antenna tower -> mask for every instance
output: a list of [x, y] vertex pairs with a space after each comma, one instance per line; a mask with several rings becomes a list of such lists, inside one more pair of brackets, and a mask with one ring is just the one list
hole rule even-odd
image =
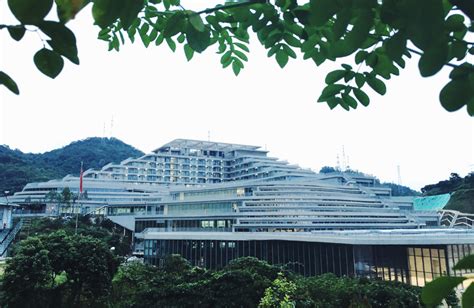
[[400, 165], [397, 165], [397, 169], [398, 181], [398, 185], [402, 185], [400, 184], [402, 183], [401, 178]]

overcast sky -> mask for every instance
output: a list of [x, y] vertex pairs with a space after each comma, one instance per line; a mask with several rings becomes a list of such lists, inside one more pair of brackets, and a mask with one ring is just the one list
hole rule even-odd
[[[336, 166], [338, 154], [342, 163], [343, 146], [351, 168], [375, 175], [383, 181], [398, 182], [397, 166], [400, 166], [402, 184], [418, 189], [424, 185], [446, 179], [452, 171], [464, 175], [474, 168], [474, 122], [464, 109], [450, 114], [442, 108], [438, 100], [439, 91], [448, 79], [449, 70], [445, 70], [431, 78], [421, 78], [417, 70], [417, 59], [411, 60], [401, 75], [387, 82], [388, 92], [384, 97], [371, 91], [371, 105], [347, 112], [340, 108], [330, 111], [326, 104], [315, 103], [324, 85], [325, 74], [340, 65], [328, 62], [317, 68], [312, 61], [292, 60], [285, 69], [280, 69], [275, 60], [266, 57], [266, 52], [256, 40], [252, 41], [248, 64], [237, 78], [230, 69], [222, 69], [214, 46], [187, 62], [181, 49], [173, 53], [165, 46], [144, 48], [138, 37], [136, 44], [127, 43], [119, 53], [107, 51], [107, 44], [96, 39], [99, 28], [92, 26], [89, 6], [67, 25], [76, 33], [81, 64], [77, 67], [66, 60], [63, 72], [54, 80], [43, 75], [35, 68], [32, 57], [43, 45], [36, 33], [30, 32], [20, 43], [10, 39], [6, 30], [0, 30], [0, 68], [12, 76], [20, 86], [21, 96], [14, 95], [0, 87], [0, 143], [27, 152], [44, 152], [63, 146], [73, 141], [94, 136], [116, 137], [146, 153], [173, 139], [182, 138], [207, 140], [209, 132], [212, 141], [260, 145], [270, 151], [271, 155], [316, 171], [325, 165]], [[0, 3], [0, 23], [13, 22], [10, 16], [6, 16], [6, 0]]]

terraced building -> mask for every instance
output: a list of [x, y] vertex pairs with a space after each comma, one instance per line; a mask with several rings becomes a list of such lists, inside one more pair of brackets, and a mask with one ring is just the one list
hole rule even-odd
[[232, 259], [244, 256], [255, 256], [274, 264], [283, 264], [304, 275], [312, 275], [329, 272], [339, 275], [376, 277], [421, 285], [439, 275], [455, 273], [451, 269], [455, 259], [474, 252], [474, 232], [470, 229], [445, 228], [441, 226], [439, 213], [427, 206], [421, 212], [414, 207], [412, 198], [393, 197], [389, 188], [377, 186], [375, 178], [364, 174], [337, 172], [323, 175], [268, 156], [268, 152], [256, 146], [178, 139], [164, 145], [151, 153], [138, 158], [129, 158], [118, 164], [109, 164], [98, 170], [87, 170], [84, 174], [84, 188], [86, 192], [81, 199], [58, 202], [53, 199], [67, 187], [75, 194], [79, 188], [78, 179], [70, 176], [60, 180], [29, 184], [11, 200], [19, 204], [36, 204], [46, 212], [69, 213], [80, 210], [83, 214], [101, 213], [135, 234], [134, 250], [137, 255], [142, 255], [147, 263], [160, 264], [167, 255], [178, 252], [194, 265], [216, 268], [224, 266]]

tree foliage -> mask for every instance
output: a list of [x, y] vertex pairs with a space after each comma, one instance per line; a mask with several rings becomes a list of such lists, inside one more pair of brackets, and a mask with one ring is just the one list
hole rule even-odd
[[2, 306], [11, 307], [57, 307], [70, 306], [74, 307], [95, 306], [102, 306], [108, 301], [111, 288], [111, 282], [119, 264], [119, 260], [102, 241], [89, 236], [77, 235], [68, 236], [64, 231], [58, 231], [46, 235], [31, 237], [21, 242], [13, 257], [7, 261], [2, 288], [3, 293]]
[[[128, 256], [131, 252], [131, 233], [123, 233], [123, 228], [117, 228], [109, 219], [102, 219], [92, 220], [87, 216], [78, 216], [78, 223], [77, 234], [80, 234], [84, 236], [89, 236], [102, 241], [110, 248], [114, 247], [115, 254], [122, 256]], [[46, 217], [46, 218], [31, 219], [30, 225], [23, 227], [16, 239], [21, 243], [31, 235], [36, 236], [45, 236], [59, 231], [63, 232], [68, 236], [72, 236], [76, 234], [75, 219], [53, 218]], [[14, 246], [17, 246], [16, 242]]]
[[452, 173], [448, 180], [439, 181], [438, 183], [424, 186], [421, 190], [426, 196], [449, 193], [452, 195], [451, 196], [444, 209], [455, 210], [465, 213], [474, 213], [474, 173], [472, 172], [463, 178], [456, 173]]
[[[444, 299], [448, 298], [455, 288], [465, 280], [469, 278], [464, 276], [459, 277], [441, 276], [425, 285], [421, 295], [422, 301], [429, 307], [438, 307]], [[474, 254], [463, 258], [453, 267], [453, 270], [462, 271], [466, 273], [474, 271]], [[462, 308], [467, 308], [474, 307], [474, 283], [471, 283], [464, 291], [461, 298]]]
[[[126, 41], [126, 36], [133, 43], [138, 36], [145, 46], [166, 44], [173, 51], [181, 44], [188, 62], [196, 53], [202, 53], [214, 44], [217, 48], [222, 66], [231, 68], [237, 76], [248, 59], [250, 32], [255, 33], [259, 41], [267, 50], [268, 57], [274, 58], [280, 67], [285, 67], [291, 58], [297, 58], [298, 54], [318, 66], [326, 62], [352, 56], [356, 66], [346, 64], [326, 76], [326, 86], [316, 101], [326, 103], [332, 109], [339, 106], [347, 110], [370, 104], [369, 89], [381, 95], [387, 92], [385, 81], [399, 74], [413, 54], [419, 55], [418, 64], [420, 75], [426, 77], [435, 75], [445, 66], [451, 67], [450, 81], [441, 89], [439, 97], [442, 106], [449, 111], [454, 111], [466, 106], [469, 114], [474, 116], [474, 67], [467, 57], [474, 52], [474, 44], [467, 39], [473, 31], [474, 5], [470, 0], [397, 1], [393, 0], [312, 0], [308, 1], [286, 0], [238, 0], [198, 11], [188, 10], [177, 0], [55, 0], [59, 21], [43, 20], [53, 6], [53, 0], [8, 0], [10, 10], [20, 23], [16, 25], [0, 25], [8, 30], [13, 40], [21, 40], [26, 30], [40, 31], [48, 37], [43, 48], [34, 55], [34, 62], [40, 71], [53, 79], [62, 71], [64, 58], [79, 65], [75, 36], [65, 24], [90, 2], [95, 23], [101, 28], [98, 37], [108, 43], [109, 50], [118, 50]], [[15, 93], [20, 93], [16, 84], [5, 72], [0, 72], [0, 83]]]

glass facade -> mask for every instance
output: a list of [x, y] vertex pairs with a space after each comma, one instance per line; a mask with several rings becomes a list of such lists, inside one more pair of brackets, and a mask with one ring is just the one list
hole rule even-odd
[[[286, 265], [289, 269], [306, 276], [311, 276], [326, 273], [333, 273], [338, 276], [364, 277], [389, 281], [397, 281], [417, 286], [423, 286], [428, 282], [440, 276], [449, 274], [447, 255], [454, 257], [454, 251], [459, 248], [470, 249], [469, 245], [429, 246], [367, 245], [353, 245], [290, 241], [267, 240], [233, 241], [211, 240], [147, 240], [145, 242], [144, 258], [145, 262], [156, 265], [160, 265], [168, 254], [179, 254], [190, 261], [193, 266], [198, 266], [210, 269], [219, 269], [226, 265], [232, 260], [239, 257], [252, 256], [276, 265]], [[452, 251], [447, 253], [447, 249]]]
[[144, 254], [145, 262], [156, 265], [160, 265], [168, 254], [179, 254], [189, 260], [193, 266], [198, 266], [210, 269], [218, 269], [224, 267], [232, 260], [240, 257], [251, 256], [264, 260], [272, 264], [285, 265], [292, 270], [306, 276], [312, 276], [330, 272], [340, 276], [353, 276], [354, 272], [352, 247], [349, 245], [283, 241], [270, 240], [266, 241], [230, 241], [208, 240], [145, 240], [144, 247]]

